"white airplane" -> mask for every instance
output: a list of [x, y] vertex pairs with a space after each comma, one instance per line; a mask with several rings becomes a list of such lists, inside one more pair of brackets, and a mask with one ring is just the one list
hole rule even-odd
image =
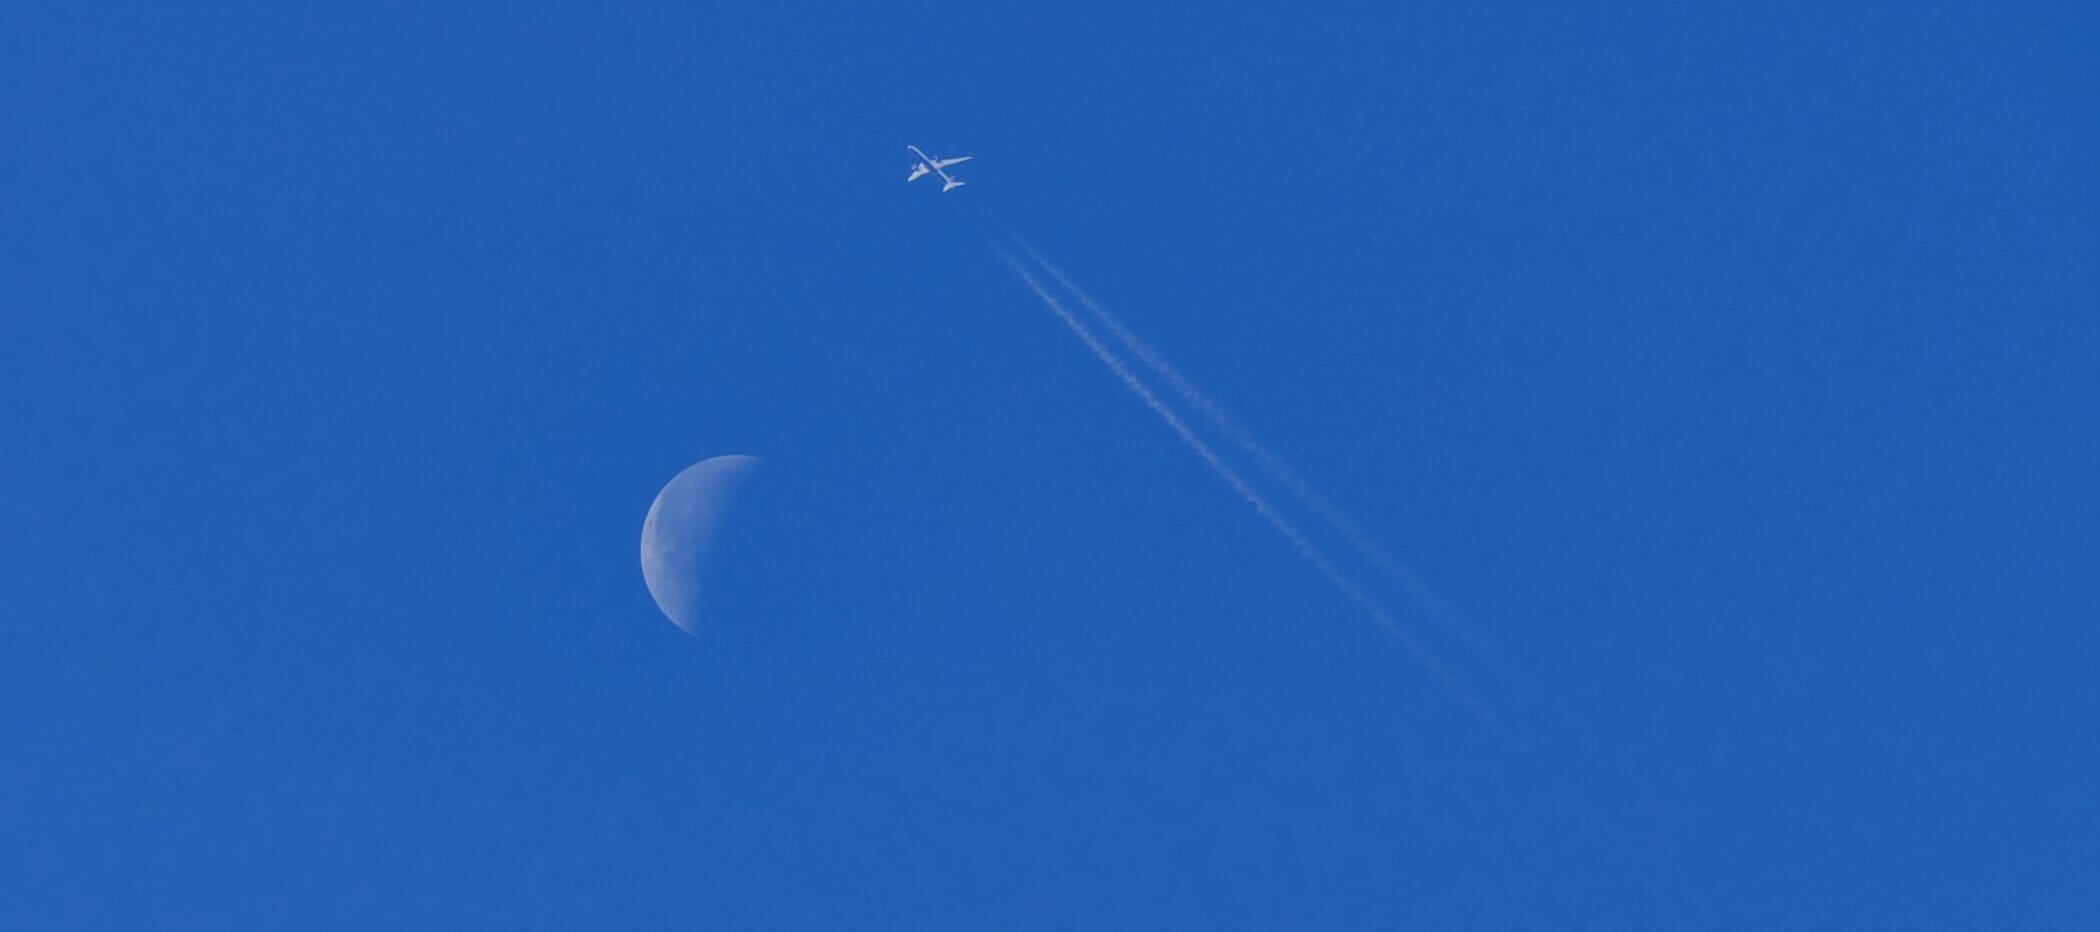
[[950, 177], [943, 169], [970, 160], [970, 156], [945, 159], [940, 159], [927, 155], [916, 146], [906, 146], [921, 160], [914, 165], [907, 181], [914, 181], [930, 173], [939, 176], [945, 183], [941, 190], [945, 192], [964, 185], [962, 181]]

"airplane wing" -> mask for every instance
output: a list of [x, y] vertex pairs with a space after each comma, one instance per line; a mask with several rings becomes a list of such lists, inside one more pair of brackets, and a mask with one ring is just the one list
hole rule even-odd
[[914, 165], [907, 181], [914, 181], [930, 172], [930, 170], [925, 163], [920, 163]]
[[972, 157], [967, 156], [961, 157], [935, 160], [932, 165], [936, 168], [945, 168], [962, 162], [969, 161]]

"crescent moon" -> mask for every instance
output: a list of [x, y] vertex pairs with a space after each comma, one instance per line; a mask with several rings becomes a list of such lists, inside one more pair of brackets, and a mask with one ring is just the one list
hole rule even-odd
[[685, 469], [664, 486], [649, 508], [642, 530], [640, 549], [643, 577], [651, 596], [667, 618], [689, 634], [697, 634], [705, 566], [717, 532], [738, 491], [761, 461], [745, 455], [725, 455], [704, 460]]

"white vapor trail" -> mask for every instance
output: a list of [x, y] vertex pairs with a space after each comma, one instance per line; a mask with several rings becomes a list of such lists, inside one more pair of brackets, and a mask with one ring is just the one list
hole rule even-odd
[[1395, 637], [1417, 661], [1436, 675], [1480, 715], [1493, 722], [1494, 716], [1437, 660], [1391, 616], [1236, 472], [1079, 320], [1043, 287], [1014, 257], [1001, 248], [998, 254], [1094, 355], [1175, 432], [1177, 436], [1299, 552], [1300, 556], [1335, 587]]
[[1268, 476], [1289, 491], [1297, 500], [1329, 525], [1353, 549], [1379, 571], [1406, 588], [1443, 627], [1473, 643], [1476, 650], [1485, 648], [1474, 634], [1446, 617], [1440, 600], [1419, 577], [1385, 549], [1274, 452], [1261, 443], [1218, 404], [1140, 338], [1121, 319], [1102, 306], [1028, 242], [1016, 236], [1023, 250], [1062, 287], [1072, 294], [1102, 326], [1173, 389], [1192, 408], [1205, 417], [1223, 436], [1253, 458]]

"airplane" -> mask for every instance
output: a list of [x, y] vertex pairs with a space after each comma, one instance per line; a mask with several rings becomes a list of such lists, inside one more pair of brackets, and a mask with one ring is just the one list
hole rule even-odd
[[951, 178], [943, 169], [956, 164], [970, 160], [970, 156], [945, 159], [939, 159], [928, 155], [915, 146], [906, 146], [921, 160], [914, 165], [907, 181], [914, 181], [930, 173], [939, 176], [945, 183], [941, 190], [945, 192], [964, 185], [962, 181]]

